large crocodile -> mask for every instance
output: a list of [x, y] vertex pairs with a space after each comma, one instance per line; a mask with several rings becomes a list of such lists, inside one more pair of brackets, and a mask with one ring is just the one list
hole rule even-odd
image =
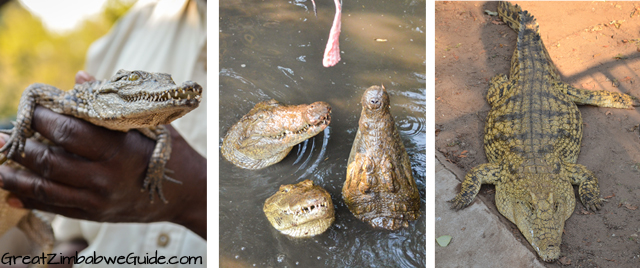
[[366, 90], [361, 99], [362, 109], [358, 130], [348, 159], [346, 179], [342, 191], [343, 198], [349, 209], [357, 218], [368, 223], [374, 227], [378, 227], [393, 230], [408, 226], [408, 221], [415, 220], [420, 215], [419, 204], [420, 195], [413, 177], [409, 159], [392, 116], [389, 111], [390, 99], [384, 87], [372, 86]]
[[263, 210], [269, 221], [276, 229], [284, 234], [294, 237], [310, 237], [322, 233], [331, 226], [334, 220], [334, 209], [330, 194], [320, 186], [314, 185], [313, 181], [308, 179], [296, 184], [284, 185], [280, 186], [279, 191], [267, 199], [264, 204]]
[[466, 175], [458, 195], [450, 201], [456, 209], [468, 206], [476, 196], [482, 184], [494, 184], [496, 192], [496, 205], [501, 214], [517, 225], [520, 231], [542, 259], [549, 262], [559, 258], [561, 239], [565, 222], [573, 213], [576, 203], [572, 185], [578, 185], [580, 199], [585, 208], [596, 211], [602, 204], [597, 178], [584, 166], [576, 163], [582, 139], [582, 118], [576, 104], [588, 104], [602, 107], [629, 108], [635, 103], [630, 96], [616, 92], [583, 90], [563, 83], [540, 37], [538, 24], [532, 15], [507, 2], [499, 2], [498, 14], [506, 24], [518, 33], [516, 47], [512, 57], [509, 80], [504, 73], [491, 78], [487, 99], [491, 107], [486, 120], [484, 142], [485, 151], [489, 162], [475, 167]]
[[[100, 81], [93, 81], [75, 85], [73, 89], [66, 92], [46, 84], [32, 84], [24, 92], [20, 100], [15, 127], [11, 130], [1, 131], [10, 135], [9, 139], [0, 150], [0, 164], [5, 162], [16, 154], [24, 154], [25, 141], [34, 135], [34, 131], [31, 127], [32, 118], [36, 105], [40, 105], [57, 113], [70, 115], [109, 129], [121, 131], [136, 130], [157, 142], [148, 165], [142, 189], [148, 190], [152, 203], [156, 192], [162, 201], [167, 202], [162, 191], [162, 180], [180, 182], [167, 176], [165, 172], [165, 165], [171, 153], [171, 141], [168, 129], [162, 124], [167, 124], [198, 107], [201, 98], [202, 88], [199, 84], [191, 81], [184, 82], [181, 86], [177, 86], [169, 74], [119, 70], [111, 79]], [[0, 191], [0, 236], [9, 228], [16, 225], [33, 240], [42, 246], [43, 252], [49, 253], [53, 244], [53, 233], [45, 218], [40, 216], [38, 212], [11, 208], [6, 202], [7, 191]], [[7, 162], [12, 165], [18, 165], [14, 162]]]
[[284, 105], [273, 99], [269, 101], [264, 101], [257, 104], [235, 124], [229, 129], [224, 139], [221, 150], [222, 155], [229, 161], [239, 167], [247, 169], [260, 169], [279, 162], [289, 153], [294, 146], [322, 132], [328, 125], [331, 119], [330, 115], [331, 109], [327, 103], [319, 101], [311, 104], [293, 105]]

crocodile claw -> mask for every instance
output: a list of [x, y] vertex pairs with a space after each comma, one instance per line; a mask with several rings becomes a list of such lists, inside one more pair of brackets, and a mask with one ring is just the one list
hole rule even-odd
[[447, 202], [452, 203], [452, 209], [459, 210], [464, 208], [468, 206], [471, 202], [466, 200], [464, 200], [464, 198], [459, 195], [456, 196], [456, 197], [452, 199], [447, 201]]
[[588, 200], [582, 199], [581, 200], [586, 209], [589, 210], [594, 211], [594, 212], [600, 209], [603, 203], [603, 199], [598, 197], [598, 198], [592, 200]]

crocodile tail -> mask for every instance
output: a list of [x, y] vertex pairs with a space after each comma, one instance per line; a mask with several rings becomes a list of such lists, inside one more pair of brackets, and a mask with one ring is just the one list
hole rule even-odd
[[501, 19], [510, 27], [517, 33], [521, 33], [521, 26], [525, 26], [524, 29], [529, 29], [534, 30], [537, 34], [538, 30], [538, 26], [537, 22], [533, 16], [527, 11], [523, 11], [520, 6], [516, 4], [515, 6], [508, 2], [502, 1], [498, 3], [498, 13]]
[[510, 27], [515, 31], [519, 33], [520, 27], [520, 14], [522, 10], [520, 6], [516, 4], [515, 6], [508, 2], [502, 1], [498, 3], [498, 13], [500, 18]]

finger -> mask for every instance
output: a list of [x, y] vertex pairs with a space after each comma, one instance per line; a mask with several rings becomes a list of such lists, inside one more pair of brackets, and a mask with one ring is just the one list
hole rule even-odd
[[54, 143], [61, 146], [71, 153], [73, 153], [91, 160], [109, 159], [116, 153], [119, 147], [111, 145], [121, 143], [125, 138], [125, 133], [123, 132], [109, 130], [92, 124], [86, 121], [70, 116], [58, 114], [48, 109], [38, 106], [35, 111], [32, 126], [34, 130]]
[[1, 148], [5, 145], [7, 140], [10, 138], [7, 134], [1, 133], [0, 134], [0, 148]]
[[33, 209], [50, 212], [72, 218], [88, 220], [90, 216], [88, 211], [83, 209], [72, 207], [57, 206], [50, 204], [45, 203], [35, 199], [24, 197], [19, 196], [11, 194], [7, 200], [7, 203], [14, 208], [13, 204], [18, 204], [21, 206], [17, 208]]
[[95, 81], [97, 79], [87, 72], [83, 70], [81, 70], [77, 72], [75, 76], [75, 82], [76, 84], [80, 84], [91, 81]]
[[5, 166], [0, 166], [0, 176], [2, 179], [2, 188], [13, 193], [14, 195], [19, 196], [25, 205], [26, 199], [33, 199], [48, 205], [53, 206], [80, 208], [86, 208], [95, 203], [90, 200], [89, 195], [79, 188], [73, 188], [68, 186], [44, 179], [27, 170], [21, 169], [15, 169]]
[[70, 153], [66, 151], [61, 147], [57, 146], [48, 146], [32, 139], [27, 139], [24, 151], [24, 156], [18, 155], [14, 156], [13, 160], [34, 173], [42, 177], [58, 183], [66, 184], [75, 187], [86, 188], [90, 186], [91, 180], [81, 179], [89, 177], [96, 172], [95, 168], [86, 168], [91, 164], [87, 159]]

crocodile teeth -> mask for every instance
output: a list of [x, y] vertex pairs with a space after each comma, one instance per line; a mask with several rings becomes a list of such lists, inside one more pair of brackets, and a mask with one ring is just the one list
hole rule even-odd
[[174, 96], [174, 97], [178, 97], [178, 92], [176, 89]]

